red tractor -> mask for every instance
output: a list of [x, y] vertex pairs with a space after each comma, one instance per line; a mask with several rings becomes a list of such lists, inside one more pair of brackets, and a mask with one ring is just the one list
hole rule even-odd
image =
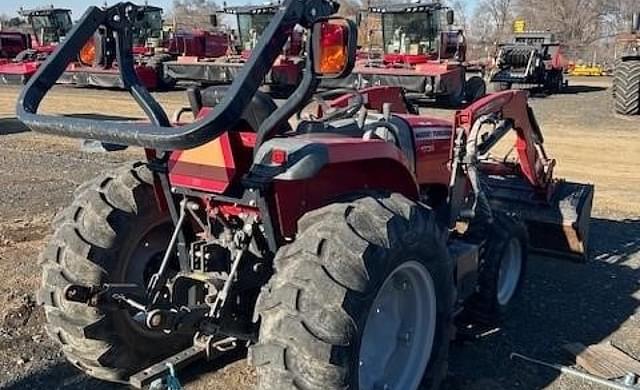
[[[231, 7], [225, 7], [222, 11], [226, 14], [235, 15], [238, 27], [237, 36], [233, 33], [229, 34], [229, 50], [225, 55], [207, 56], [181, 56], [175, 61], [165, 63], [165, 73], [174, 79], [201, 83], [205, 85], [228, 83], [232, 82], [251, 54], [264, 30], [278, 10], [280, 5], [272, 4]], [[302, 34], [298, 31], [292, 35], [288, 44], [283, 50], [265, 81], [272, 89], [285, 91], [294, 89], [300, 80], [304, 62], [301, 55], [303, 43]]]
[[568, 64], [562, 53], [562, 45], [556, 40], [554, 33], [544, 32], [523, 32], [514, 34], [512, 42], [499, 45], [499, 49], [495, 59], [495, 68], [491, 71], [490, 81], [494, 90], [503, 90], [510, 89], [513, 84], [522, 84], [540, 88], [547, 92], [554, 93], [560, 92], [566, 85], [564, 74]]
[[[138, 16], [130, 2], [103, 9], [91, 7], [73, 32], [23, 90], [17, 106], [17, 117], [34, 131], [146, 148], [147, 159], [100, 175], [78, 189], [74, 202], [55, 220], [56, 231], [42, 254], [44, 273], [39, 299], [45, 306], [48, 331], [74, 365], [93, 377], [143, 386], [166, 372], [168, 362], [178, 369], [198, 357], [213, 357], [242, 345], [251, 345], [250, 360], [257, 368], [258, 390], [309, 389], [437, 389], [445, 375], [453, 319], [463, 312], [470, 321], [495, 322], [506, 313], [522, 283], [529, 246], [585, 256], [593, 187], [554, 179], [554, 161], [545, 155], [542, 136], [524, 91], [508, 91], [478, 100], [449, 121], [418, 115], [399, 86], [339, 91], [336, 100], [313, 94], [319, 78], [344, 78], [354, 67], [356, 44], [354, 23], [332, 17], [339, 5], [325, 0], [286, 0], [272, 19], [230, 88], [191, 89], [188, 96], [196, 121], [186, 125], [172, 125], [163, 109], [136, 79], [131, 40], [126, 33]], [[59, 76], [100, 24], [116, 32], [121, 76], [151, 123], [102, 121], [38, 114], [38, 107]], [[281, 107], [258, 89], [298, 25], [308, 31], [308, 58], [299, 87]], [[491, 152], [506, 135], [515, 135], [515, 159], [495, 158]], [[287, 120], [298, 112], [303, 119], [294, 130]]]
[[4, 63], [0, 63], [0, 81], [6, 84], [23, 84], [34, 74], [40, 65], [54, 49], [61, 40], [71, 29], [72, 23], [69, 9], [56, 8], [53, 7], [28, 10], [21, 9], [19, 12], [20, 16], [25, 17], [31, 28], [32, 32], [28, 45], [10, 61]]
[[11, 60], [25, 50], [29, 49], [31, 46], [30, 35], [19, 32], [0, 30], [0, 61], [5, 60]]
[[[140, 18], [135, 24], [131, 32], [133, 37], [135, 69], [138, 77], [145, 86], [150, 89], [163, 89], [173, 86], [174, 80], [163, 75], [163, 63], [173, 58], [171, 54], [165, 49], [165, 45], [170, 45], [165, 40], [163, 29], [162, 8], [145, 5], [142, 10]], [[70, 64], [63, 76], [57, 82], [82, 86], [91, 86], [115, 88], [122, 88], [124, 84], [120, 76], [116, 59], [116, 38], [108, 34], [107, 29], [103, 27], [92, 37], [88, 40], [75, 61]]]
[[[486, 94], [486, 85], [481, 77], [475, 76], [468, 79], [465, 65], [467, 44], [464, 32], [450, 28], [454, 23], [454, 11], [438, 2], [428, 3], [411, 3], [384, 3], [368, 8], [368, 13], [377, 16], [382, 36], [382, 58], [368, 57], [357, 62], [353, 74], [359, 85], [393, 85], [402, 86], [413, 99], [435, 101], [453, 106], [459, 106], [464, 101], [471, 103]], [[376, 31], [372, 28], [368, 35], [373, 36]]]

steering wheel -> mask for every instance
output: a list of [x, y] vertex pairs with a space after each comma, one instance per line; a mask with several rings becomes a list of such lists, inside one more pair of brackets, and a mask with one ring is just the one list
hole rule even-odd
[[[298, 119], [305, 119], [316, 121], [328, 121], [346, 118], [352, 118], [360, 111], [365, 104], [365, 100], [363, 95], [355, 89], [341, 88], [331, 90], [319, 93], [313, 95], [310, 101], [299, 110], [297, 115]], [[333, 107], [327, 102], [327, 98], [344, 96], [345, 95], [349, 95], [348, 104], [344, 107]], [[322, 115], [318, 117], [309, 113], [306, 118], [302, 118], [303, 111], [313, 103], [317, 104], [322, 110]]]

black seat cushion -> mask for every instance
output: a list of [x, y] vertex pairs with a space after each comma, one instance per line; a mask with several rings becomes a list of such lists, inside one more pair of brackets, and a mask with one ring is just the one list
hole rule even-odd
[[[257, 91], [250, 103], [242, 114], [241, 119], [255, 132], [257, 132], [261, 124], [277, 109], [277, 105], [269, 95], [261, 91]], [[194, 88], [189, 89], [187, 93], [191, 107], [194, 113], [199, 112], [202, 107], [214, 107], [219, 104], [230, 86], [212, 86], [204, 89]], [[287, 122], [285, 129], [282, 129], [283, 132], [292, 130]]]

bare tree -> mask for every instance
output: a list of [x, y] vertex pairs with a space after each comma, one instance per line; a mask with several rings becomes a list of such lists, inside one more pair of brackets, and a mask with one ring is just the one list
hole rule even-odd
[[636, 0], [611, 0], [606, 3], [605, 30], [609, 36], [614, 36], [618, 33], [629, 30], [633, 13], [636, 12], [640, 12], [640, 3]]
[[578, 57], [586, 55], [586, 51], [592, 51], [592, 45], [605, 36], [603, 28], [609, 6], [609, 0], [552, 0], [518, 0], [518, 12], [527, 22], [530, 29], [543, 30], [548, 30], [556, 33], [558, 38], [569, 48], [568, 52], [571, 56]]
[[486, 43], [497, 43], [505, 39], [508, 34], [508, 27], [513, 20], [514, 16], [514, 9], [512, 0], [483, 0], [478, 3], [473, 19], [474, 21], [471, 27], [471, 35], [477, 37], [477, 39]]
[[506, 40], [510, 32], [510, 28], [515, 16], [515, 12], [514, 5], [512, 0], [481, 0], [477, 5], [472, 17], [473, 22], [468, 25], [467, 34], [470, 44], [470, 51], [468, 57], [478, 59], [492, 57], [495, 53], [498, 44]]
[[178, 29], [190, 30], [191, 29], [208, 29], [212, 27], [211, 22], [211, 16], [217, 13], [220, 9], [214, 1], [210, 0], [174, 0], [172, 9], [168, 14], [168, 20], [175, 24]]
[[355, 19], [357, 14], [360, 12], [361, 5], [358, 1], [354, 0], [339, 0], [340, 7], [338, 14], [343, 17]]
[[507, 27], [513, 19], [513, 4], [512, 0], [484, 0], [480, 2], [479, 7], [485, 9], [489, 16], [489, 19], [494, 29], [494, 37], [497, 42], [502, 41], [508, 33], [508, 29]]
[[459, 27], [465, 31], [469, 30], [468, 19], [468, 14], [469, 10], [464, 1], [460, 0], [449, 0], [449, 6], [454, 10], [456, 17], [456, 23]]

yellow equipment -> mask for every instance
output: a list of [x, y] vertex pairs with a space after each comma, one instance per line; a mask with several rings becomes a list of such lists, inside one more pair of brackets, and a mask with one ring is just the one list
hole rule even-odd
[[606, 76], [605, 68], [601, 65], [586, 65], [577, 65], [569, 70], [569, 75], [572, 76], [596, 76], [594, 77]]

